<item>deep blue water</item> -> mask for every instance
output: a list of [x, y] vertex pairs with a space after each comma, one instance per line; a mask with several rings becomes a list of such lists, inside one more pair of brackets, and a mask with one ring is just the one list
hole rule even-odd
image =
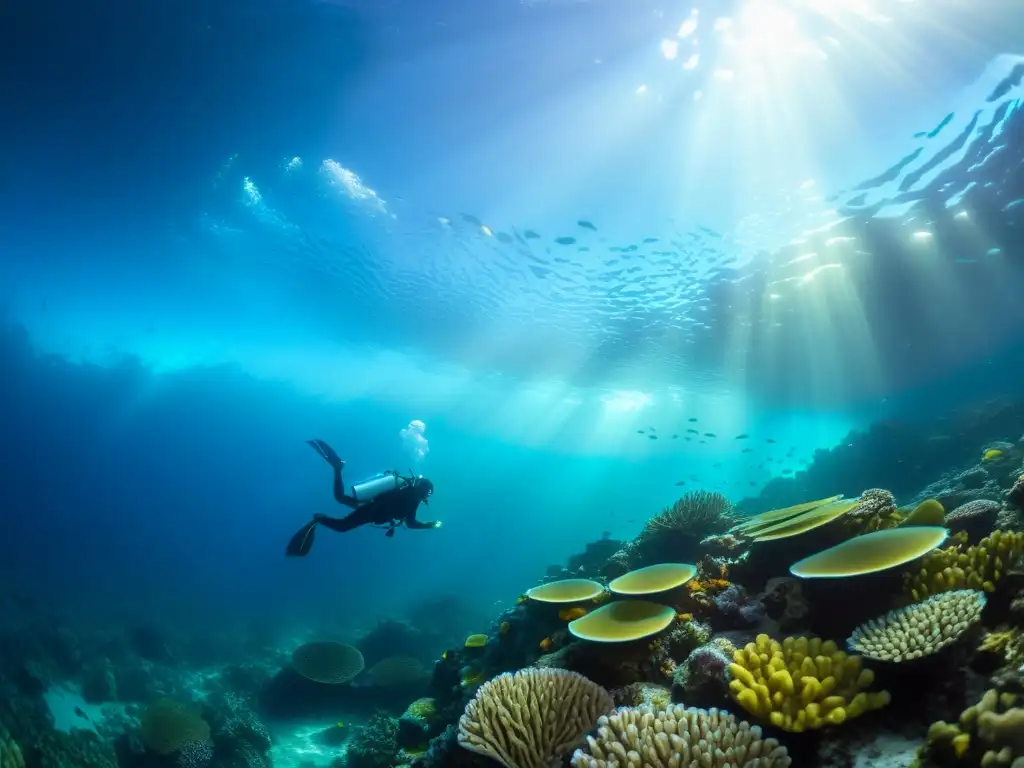
[[[338, 2], [16, 3], [0, 8], [0, 273], [5, 306], [0, 385], [3, 414], [0, 550], [3, 580], [51, 607], [101, 616], [126, 612], [192, 623], [232, 619], [370, 620], [439, 594], [458, 593], [484, 616], [606, 530], [623, 537], [688, 487], [719, 488], [736, 500], [881, 417], [929, 419], [995, 395], [1022, 391], [1022, 90], [1021, 9], [1007, 0], [976, 14], [953, 2], [896, 4], [891, 23], [815, 15], [796, 2], [805, 34], [830, 55], [797, 64], [763, 45], [764, 83], [737, 65], [729, 83], [727, 45], [701, 40], [720, 72], [688, 71], [662, 53], [690, 9], [645, 2]], [[334, 512], [328, 469], [302, 441], [324, 437], [348, 460], [348, 480], [411, 461], [398, 433], [414, 418], [425, 422], [431, 451], [418, 467], [438, 485], [428, 514], [444, 520], [440, 531], [322, 535], [310, 559], [284, 561], [284, 541], [314, 511]], [[691, 425], [718, 435], [704, 444], [670, 439]], [[731, 438], [744, 432], [759, 438], [757, 455], [740, 454]], [[766, 469], [764, 438], [792, 453]]]

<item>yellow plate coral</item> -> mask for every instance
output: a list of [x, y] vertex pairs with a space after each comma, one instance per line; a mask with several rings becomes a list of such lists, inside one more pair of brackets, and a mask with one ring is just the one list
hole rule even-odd
[[611, 592], [622, 595], [645, 595], [654, 594], [676, 588], [691, 580], [697, 573], [696, 565], [673, 563], [662, 563], [631, 571], [609, 582], [608, 588]]
[[841, 494], [827, 498], [795, 505], [790, 507], [768, 511], [745, 519], [729, 530], [747, 533], [756, 528], [790, 518], [841, 499]]
[[568, 624], [569, 632], [579, 639], [605, 643], [628, 642], [655, 635], [669, 626], [676, 619], [676, 612], [673, 608], [642, 600], [627, 600], [612, 602]]
[[803, 578], [841, 578], [873, 573], [898, 566], [919, 558], [942, 544], [950, 533], [943, 527], [913, 526], [877, 531], [859, 536], [803, 559], [792, 565], [789, 570], [793, 575]]
[[754, 537], [754, 542], [762, 542], [795, 536], [820, 527], [840, 517], [859, 505], [859, 500], [838, 500], [777, 523], [761, 528], [750, 534]]
[[604, 593], [605, 589], [600, 583], [587, 579], [567, 579], [546, 583], [530, 589], [525, 593], [528, 598], [539, 602], [556, 603], [571, 603], [594, 599]]
[[867, 711], [887, 706], [890, 699], [888, 691], [872, 692], [865, 691], [875, 680], [871, 670], [861, 668], [861, 657], [843, 653], [833, 641], [822, 641], [818, 638], [790, 637], [780, 643], [763, 634], [734, 654], [734, 663], [729, 666], [729, 690], [734, 700], [750, 714], [783, 730], [798, 732], [842, 723]]

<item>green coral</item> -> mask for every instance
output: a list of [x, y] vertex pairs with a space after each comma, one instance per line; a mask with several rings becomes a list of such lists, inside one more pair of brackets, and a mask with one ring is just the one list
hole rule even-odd
[[1024, 760], [1024, 708], [1020, 707], [1020, 696], [1014, 693], [989, 689], [977, 704], [967, 708], [961, 715], [957, 724], [952, 724], [941, 721], [932, 724], [922, 756], [929, 756], [969, 766], [1016, 766]]
[[920, 568], [915, 572], [905, 574], [905, 591], [908, 598], [917, 603], [932, 595], [954, 590], [971, 589], [992, 592], [1014, 559], [1024, 554], [1024, 533], [997, 530], [976, 545], [968, 546], [966, 533], [958, 534], [950, 539], [950, 546], [930, 552], [922, 558]]
[[142, 716], [141, 725], [143, 742], [149, 750], [161, 755], [169, 755], [194, 742], [210, 741], [210, 726], [197, 711], [182, 703], [168, 698], [162, 698], [153, 703]]

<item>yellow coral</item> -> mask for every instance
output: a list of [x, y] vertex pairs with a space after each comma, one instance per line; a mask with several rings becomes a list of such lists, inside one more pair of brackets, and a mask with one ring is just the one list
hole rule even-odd
[[905, 575], [905, 589], [908, 596], [916, 602], [938, 593], [962, 589], [973, 589], [992, 592], [1012, 561], [1024, 553], [1024, 533], [998, 530], [975, 545], [968, 546], [966, 534], [961, 533], [950, 539], [951, 545], [925, 555], [918, 570]]
[[1019, 697], [1015, 694], [991, 689], [986, 692], [978, 703], [969, 707], [961, 714], [958, 724], [949, 724], [942, 721], [936, 722], [929, 729], [926, 751], [940, 755], [951, 752], [958, 759], [963, 758], [973, 744], [978, 745], [981, 766], [1009, 766], [1024, 757], [1024, 709], [1016, 706]]
[[749, 713], [783, 730], [797, 732], [838, 724], [872, 710], [886, 706], [890, 699], [888, 691], [874, 692], [865, 691], [874, 681], [872, 670], [861, 668], [861, 657], [840, 651], [835, 643], [817, 638], [788, 637], [781, 644], [763, 634], [734, 654], [734, 662], [729, 668], [731, 679], [729, 686], [733, 699]]

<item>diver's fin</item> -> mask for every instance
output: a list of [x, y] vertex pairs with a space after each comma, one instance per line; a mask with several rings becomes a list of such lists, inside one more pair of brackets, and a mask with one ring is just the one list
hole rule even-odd
[[317, 439], [311, 440], [305, 442], [312, 447], [333, 467], [340, 468], [345, 464], [331, 446], [324, 441]]
[[390, 527], [385, 534], [386, 537], [394, 537], [395, 531], [395, 527]]
[[286, 552], [286, 557], [303, 557], [308, 554], [315, 540], [315, 533], [317, 522], [315, 519], [301, 528], [291, 539], [287, 547]]

